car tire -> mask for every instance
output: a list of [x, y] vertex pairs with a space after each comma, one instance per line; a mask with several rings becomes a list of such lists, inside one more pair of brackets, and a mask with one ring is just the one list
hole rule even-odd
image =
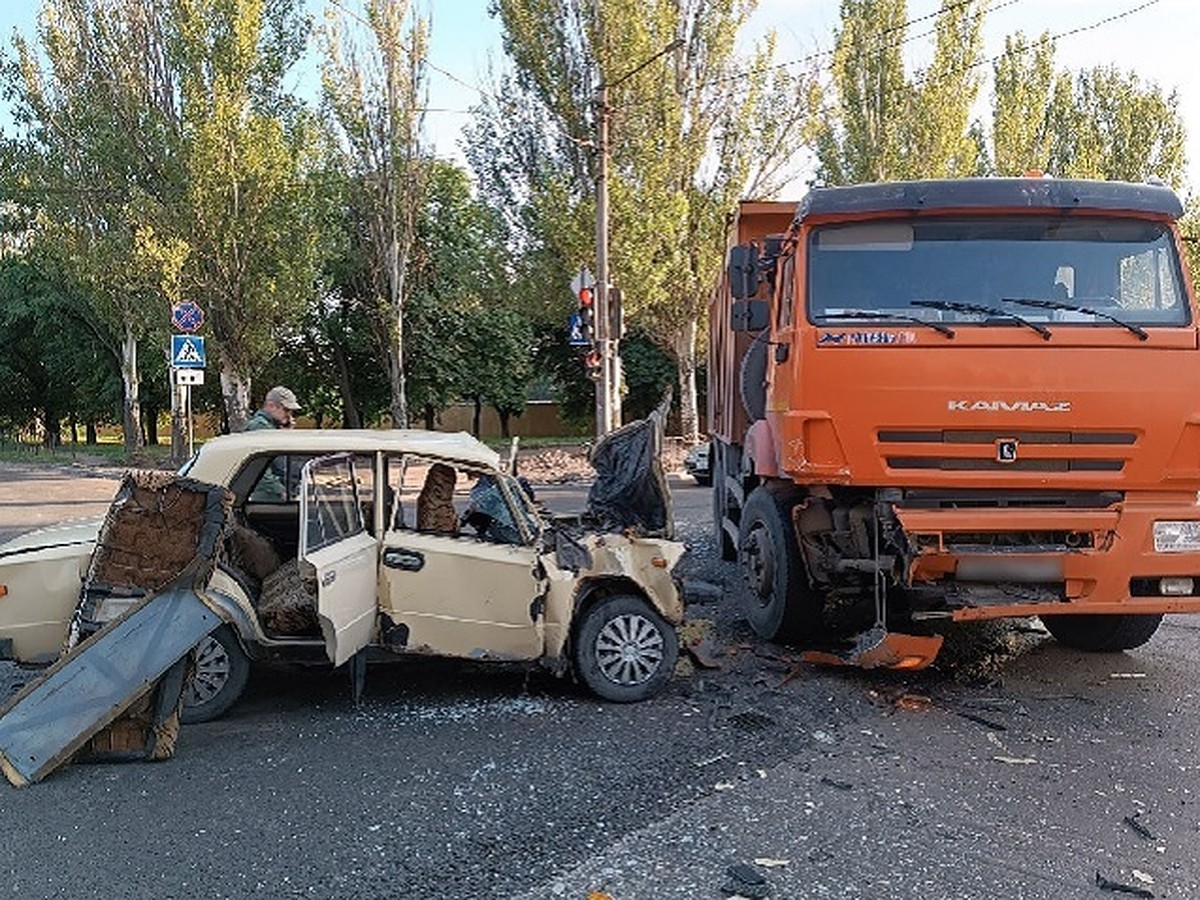
[[756, 634], [766, 639], [787, 641], [811, 639], [820, 633], [822, 621], [822, 599], [809, 585], [807, 573], [800, 555], [790, 511], [797, 497], [794, 491], [761, 486], [751, 492], [743, 511], [739, 529], [738, 556], [745, 591], [744, 612]]
[[237, 636], [230, 625], [223, 625], [199, 642], [193, 650], [194, 672], [185, 687], [181, 717], [182, 723], [191, 724], [215, 720], [225, 714], [240, 698], [248, 681], [250, 664]]
[[1053, 637], [1064, 646], [1088, 652], [1117, 652], [1138, 647], [1149, 641], [1161, 623], [1163, 616], [1159, 614], [1134, 614], [1112, 615], [1087, 614], [1083, 615], [1048, 615], [1042, 618], [1042, 622]]
[[620, 594], [607, 597], [591, 606], [584, 612], [574, 642], [574, 662], [578, 676], [593, 693], [606, 700], [624, 703], [645, 700], [657, 694], [672, 678], [678, 655], [678, 639], [675, 631], [645, 600], [637, 596]]

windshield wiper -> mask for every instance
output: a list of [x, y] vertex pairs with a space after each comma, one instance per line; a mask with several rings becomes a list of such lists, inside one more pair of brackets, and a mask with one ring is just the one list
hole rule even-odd
[[952, 339], [956, 335], [953, 329], [940, 323], [928, 321], [917, 316], [891, 312], [874, 312], [863, 310], [842, 310], [835, 313], [825, 313], [821, 318], [826, 320], [845, 319], [868, 319], [878, 321], [883, 324], [889, 319], [898, 319], [927, 326]]
[[1052, 335], [1049, 329], [1024, 317], [1001, 308], [987, 305], [956, 301], [930, 300], [911, 300], [909, 305], [955, 312], [975, 313], [991, 315], [1014, 321], [1035, 331], [1045, 340], [1050, 340]]
[[1021, 298], [1002, 298], [1001, 302], [1017, 304], [1036, 308], [1077, 312], [1108, 320], [1132, 332], [1141, 340], [1147, 340], [1149, 336], [1145, 330], [1135, 324], [1123, 320], [1118, 317], [1090, 307], [1054, 300]]

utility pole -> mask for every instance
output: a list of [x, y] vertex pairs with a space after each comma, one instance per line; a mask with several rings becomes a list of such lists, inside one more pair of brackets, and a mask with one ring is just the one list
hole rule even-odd
[[[608, 104], [609, 86], [604, 82], [599, 86], [596, 104], [597, 139], [598, 156], [596, 182], [596, 255], [595, 316], [594, 320], [595, 340], [600, 357], [600, 377], [596, 383], [596, 437], [601, 438], [612, 430], [614, 418], [612, 406], [614, 357], [619, 362], [618, 349], [610, 345], [609, 335], [608, 192], [609, 136], [608, 132], [610, 109]], [[620, 424], [619, 412], [615, 420]]]
[[601, 359], [600, 378], [596, 386], [596, 418], [597, 438], [621, 426], [622, 421], [620, 385], [621, 379], [621, 363], [619, 349], [620, 334], [613, 330], [608, 258], [609, 212], [608, 177], [610, 151], [609, 124], [612, 110], [609, 104], [609, 92], [666, 54], [684, 45], [682, 39], [678, 38], [613, 82], [602, 81], [597, 89], [596, 110], [597, 146], [596, 205], [596, 276], [595, 299], [596, 342]]

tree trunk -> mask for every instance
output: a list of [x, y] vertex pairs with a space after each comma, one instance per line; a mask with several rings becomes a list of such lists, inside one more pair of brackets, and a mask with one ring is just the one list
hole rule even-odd
[[90, 420], [85, 423], [85, 441], [87, 445], [92, 446], [96, 445], [98, 440], [96, 425], [94, 421]]
[[159, 443], [158, 426], [158, 420], [159, 410], [155, 404], [147, 404], [146, 414], [143, 418], [145, 431], [145, 444], [148, 446], [157, 446]]
[[689, 318], [681, 326], [674, 336], [672, 348], [678, 370], [681, 428], [681, 436], [686, 443], [696, 443], [699, 439], [699, 421], [697, 395], [695, 350], [697, 326], [695, 318]]
[[137, 341], [131, 324], [126, 323], [122, 348], [122, 360], [121, 364], [124, 389], [123, 408], [123, 448], [126, 456], [132, 456], [141, 445], [140, 382], [138, 370]]
[[343, 419], [343, 427], [353, 429], [363, 428], [362, 414], [355, 403], [348, 365], [344, 350], [340, 344], [335, 339], [332, 343], [332, 352], [337, 374], [339, 393], [342, 399]]
[[222, 359], [221, 363], [220, 380], [226, 418], [230, 432], [242, 431], [251, 414], [250, 405], [251, 380]]
[[172, 399], [171, 408], [171, 458], [173, 463], [178, 466], [185, 462], [187, 457], [187, 430], [186, 413], [183, 396], [184, 388], [177, 384], [174, 375], [170, 379], [170, 387]]
[[432, 403], [426, 403], [424, 407], [424, 425], [427, 430], [435, 430], [436, 424], [436, 411]]
[[497, 408], [497, 412], [501, 427], [501, 436], [507, 440], [510, 436], [510, 419], [511, 413], [507, 410]]
[[479, 438], [481, 433], [482, 398], [478, 395], [474, 397], [474, 403], [472, 423], [472, 433], [474, 437]]

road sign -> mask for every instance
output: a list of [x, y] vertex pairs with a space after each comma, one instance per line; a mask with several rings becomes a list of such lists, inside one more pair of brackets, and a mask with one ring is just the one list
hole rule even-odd
[[567, 323], [568, 345], [577, 347], [588, 346], [593, 342], [584, 334], [584, 328], [583, 317], [578, 313], [573, 313], [568, 316]]
[[203, 369], [187, 369], [181, 368], [176, 371], [176, 384], [181, 385], [197, 386], [204, 384], [204, 378], [205, 374]]
[[580, 291], [583, 287], [591, 288], [595, 286], [595, 278], [587, 268], [583, 267], [579, 272], [574, 275], [570, 283], [572, 294], [577, 298]]
[[179, 331], [193, 333], [197, 331], [202, 327], [205, 317], [202, 308], [196, 303], [192, 301], [186, 301], [172, 306], [171, 321], [173, 326]]
[[203, 369], [206, 364], [205, 341], [203, 337], [192, 335], [172, 335], [171, 367], [183, 369]]

